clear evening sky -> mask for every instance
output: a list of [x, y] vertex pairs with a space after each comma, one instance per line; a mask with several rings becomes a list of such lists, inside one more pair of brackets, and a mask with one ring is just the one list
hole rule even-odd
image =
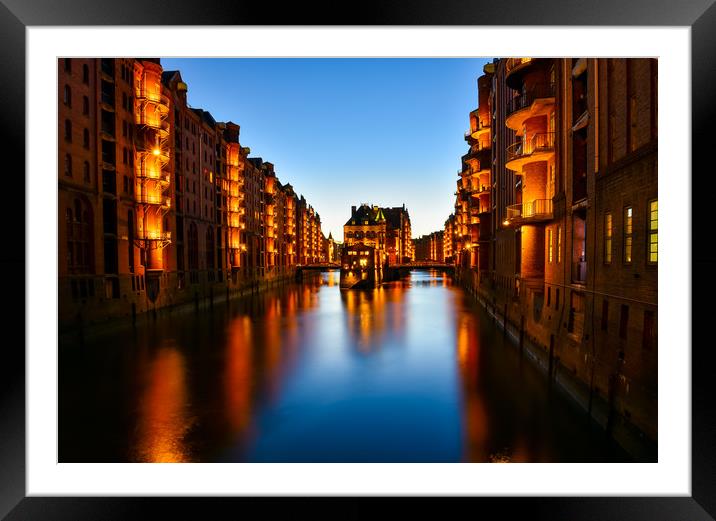
[[331, 232], [336, 240], [343, 241], [343, 225], [350, 215], [350, 207], [364, 202], [384, 206], [406, 206], [410, 213], [413, 238], [441, 229], [453, 208], [460, 158], [468, 150], [463, 135], [469, 127], [469, 112], [477, 107], [477, 79], [488, 59], [419, 58], [263, 58], [259, 59], [165, 58], [161, 60], [164, 70], [178, 69], [188, 86], [188, 101], [191, 106], [209, 111], [217, 121], [233, 121], [241, 126], [241, 145], [251, 147], [251, 155], [273, 163], [281, 183], [290, 182], [298, 194], [302, 194], [320, 215], [324, 234]]

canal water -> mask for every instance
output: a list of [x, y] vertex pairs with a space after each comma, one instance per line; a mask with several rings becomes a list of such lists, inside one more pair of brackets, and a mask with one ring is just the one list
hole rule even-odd
[[148, 323], [88, 337], [82, 344], [64, 341], [59, 346], [59, 458], [61, 462], [601, 462], [629, 461], [629, 457], [567, 397], [548, 387], [546, 379], [501, 332], [473, 299], [439, 272], [413, 271], [408, 278], [371, 290], [340, 290], [337, 270], [301, 284], [289, 284], [246, 298], [196, 311], [176, 311]]

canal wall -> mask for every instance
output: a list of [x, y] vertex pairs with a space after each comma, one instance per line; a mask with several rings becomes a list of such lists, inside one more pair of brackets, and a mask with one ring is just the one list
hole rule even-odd
[[[534, 311], [534, 303], [529, 301], [525, 294], [517, 295], [497, 291], [492, 281], [482, 279], [477, 271], [470, 269], [457, 269], [454, 278], [485, 310], [494, 323], [511, 341], [524, 357], [530, 360], [545, 376], [553, 389], [568, 396], [613, 439], [638, 461], [657, 461], [657, 442], [631, 420], [630, 415], [624, 413], [627, 403], [617, 395], [619, 381], [618, 370], [588, 356], [582, 357], [581, 353], [589, 349], [589, 337], [580, 339], [564, 333], [563, 318], [560, 314], [541, 313], [538, 317]], [[605, 394], [594, 383], [605, 380], [614, 382]], [[579, 357], [588, 371], [576, 371], [574, 362], [575, 354]], [[584, 331], [595, 329], [587, 320], [584, 325]]]
[[[217, 305], [233, 300], [251, 297], [276, 287], [296, 282], [296, 269], [291, 269], [273, 276], [241, 281], [229, 279], [209, 285], [198, 284], [190, 288], [179, 298], [169, 298], [142, 306], [138, 313], [135, 307], [118, 311], [114, 309], [87, 310], [86, 314], [78, 313], [74, 321], [60, 321], [58, 325], [58, 337], [61, 342], [82, 343], [88, 338], [109, 333], [129, 327], [140, 327], [151, 323], [158, 318], [166, 315], [206, 311]], [[310, 271], [302, 274], [300, 281], [312, 281], [320, 277], [320, 271]]]

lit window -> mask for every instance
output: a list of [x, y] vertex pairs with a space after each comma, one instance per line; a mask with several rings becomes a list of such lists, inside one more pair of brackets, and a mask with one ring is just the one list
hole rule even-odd
[[612, 257], [612, 236], [613, 232], [612, 223], [612, 214], [610, 213], [605, 214], [604, 233], [604, 262], [607, 264], [611, 263]]
[[552, 264], [553, 256], [553, 234], [551, 229], [549, 229], [548, 232], [548, 262]]
[[632, 245], [633, 237], [632, 239], [633, 223], [633, 207], [626, 207], [624, 214], [624, 262], [628, 264], [632, 263]]
[[648, 262], [652, 264], [656, 264], [658, 260], [658, 200], [649, 201], [649, 220], [648, 243], [649, 248], [648, 251]]
[[558, 230], [557, 239], [557, 263], [561, 263], [562, 238], [562, 231], [561, 226], [559, 226], [557, 232]]

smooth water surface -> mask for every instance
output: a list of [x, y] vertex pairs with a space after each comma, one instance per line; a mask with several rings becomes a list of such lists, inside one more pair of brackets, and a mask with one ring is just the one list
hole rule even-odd
[[373, 290], [339, 290], [337, 271], [324, 273], [312, 283], [292, 284], [205, 310], [177, 311], [146, 324], [97, 335], [80, 343], [63, 342], [60, 346], [59, 451], [61, 462], [95, 461], [168, 462], [184, 461], [333, 462], [403, 462], [516, 461], [520, 462], [627, 461], [628, 457], [567, 398], [549, 388], [545, 377], [512, 345], [473, 299], [439, 272], [412, 272], [410, 278]]

